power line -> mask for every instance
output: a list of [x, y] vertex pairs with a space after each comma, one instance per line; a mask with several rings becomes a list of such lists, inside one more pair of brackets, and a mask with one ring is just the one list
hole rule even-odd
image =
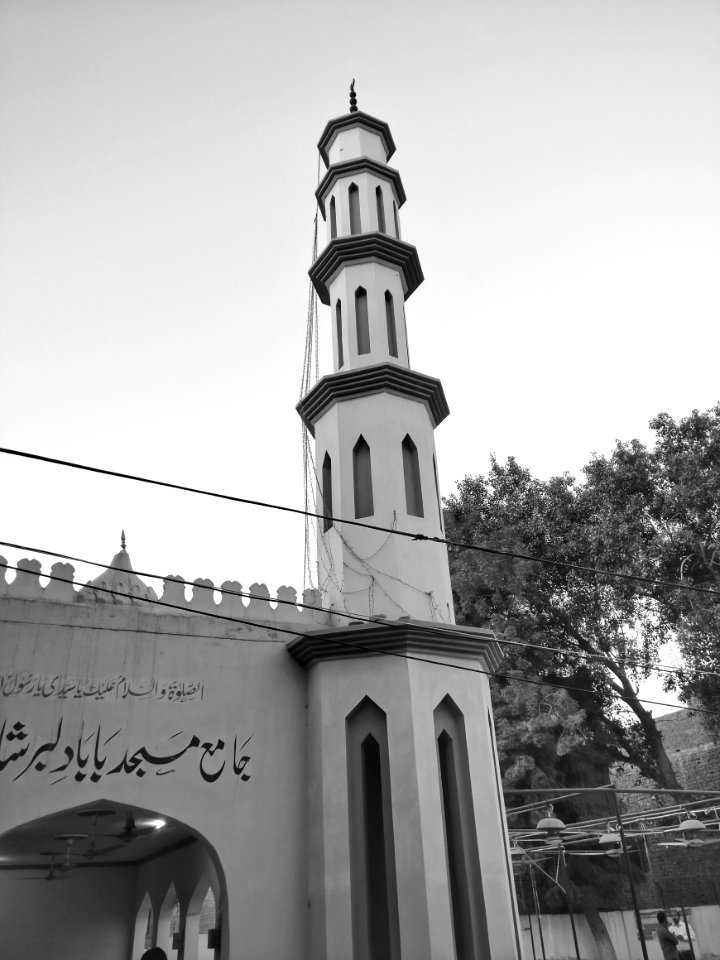
[[175, 483], [73, 462], [9, 448], [0, 447], [0, 453], [104, 475], [230, 501], [333, 522], [388, 533], [418, 541], [433, 542], [451, 547], [501, 556], [612, 578], [698, 593], [720, 598], [720, 591], [699, 587], [680, 581], [661, 580], [636, 574], [617, 572], [550, 558], [538, 557], [523, 553], [431, 536], [422, 533], [364, 523], [360, 520], [342, 518], [278, 504], [231, 495]]
[[[343, 610], [333, 610], [299, 601], [285, 600], [275, 596], [267, 597], [245, 591], [234, 591], [228, 591], [232, 595], [251, 600], [255, 599], [325, 613], [355, 622], [359, 621], [374, 624], [380, 621], [389, 626], [401, 625], [395, 621], [353, 613]], [[519, 647], [547, 653], [556, 653], [566, 657], [599, 662], [602, 665], [606, 665], [613, 659], [605, 654], [595, 654], [577, 650], [570, 650], [522, 641], [494, 637], [500, 645]], [[0, 541], [0, 546], [44, 555], [122, 573], [128, 573], [126, 569], [75, 556], [17, 543]], [[674, 675], [678, 673], [678, 669], [666, 664], [654, 664], [653, 672]], [[626, 657], [616, 659], [624, 666], [643, 666], [643, 660], [639, 658]], [[132, 570], [136, 576], [165, 581], [167, 577], [147, 571]], [[173, 582], [192, 587], [196, 586], [195, 582], [173, 576]], [[705, 676], [716, 677], [720, 676], [715, 670], [698, 670], [697, 672]]]
[[[581, 693], [587, 696], [587, 689], [567, 685], [546, 680], [515, 676], [494, 671], [484, 670], [480, 668], [448, 663], [416, 655], [389, 650], [378, 647], [370, 647], [364, 644], [342, 638], [336, 633], [327, 641], [375, 655], [384, 655], [437, 666], [525, 683], [537, 686], [544, 686]], [[304, 637], [306, 633], [275, 625], [242, 619], [210, 611], [198, 610], [156, 599], [136, 596], [110, 588], [92, 585], [89, 589], [132, 600], [176, 610], [187, 613], [242, 625], [267, 629], [297, 637]], [[720, 716], [720, 712], [706, 710], [702, 708], [683, 706], [637, 697], [628, 697], [612, 690], [612, 696], [626, 703], [638, 702], [650, 705], [686, 710], [710, 716]], [[41, 574], [49, 579], [74, 585], [73, 579], [53, 574]], [[16, 566], [7, 564], [5, 568], [19, 572], [27, 572]], [[389, 621], [381, 621], [385, 626]]]

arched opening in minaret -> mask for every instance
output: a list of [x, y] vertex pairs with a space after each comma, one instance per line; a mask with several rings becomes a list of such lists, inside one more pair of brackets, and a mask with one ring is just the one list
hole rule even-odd
[[442, 505], [440, 496], [438, 475], [435, 454], [433, 454], [433, 470], [435, 487], [436, 497], [438, 508], [439, 519], [441, 532], [444, 532], [443, 522]]
[[355, 955], [374, 960], [398, 960], [400, 952], [396, 874], [395, 863], [386, 715], [373, 701], [366, 697], [346, 719], [346, 736], [348, 767], [351, 871], [351, 891]]
[[371, 449], [361, 434], [353, 449], [353, 479], [355, 519], [373, 515], [374, 509], [372, 484]]
[[402, 454], [407, 512], [410, 516], [424, 517], [418, 452], [415, 444], [408, 434], [402, 442]]
[[395, 234], [398, 239], [400, 238], [400, 232], [398, 212], [396, 203], [393, 200], [393, 214], [395, 230]]
[[330, 455], [326, 451], [322, 466], [322, 485], [323, 515], [323, 532], [327, 532], [333, 525], [332, 515], [333, 513], [332, 488], [332, 461]]
[[450, 697], [446, 696], [434, 712], [440, 786], [450, 893], [452, 922], [457, 960], [474, 960], [479, 956], [490, 956], [489, 944], [478, 849], [464, 720], [462, 713]]
[[396, 358], [398, 357], [397, 334], [393, 296], [389, 291], [385, 291], [385, 306], [388, 346], [388, 350], [390, 355]]
[[352, 183], [349, 187], [348, 192], [350, 223], [350, 234], [357, 234], [361, 232], [360, 207], [359, 190], [356, 184]]
[[357, 346], [358, 354], [362, 355], [370, 353], [370, 339], [367, 291], [362, 287], [358, 287], [355, 293], [355, 310], [356, 326]]
[[381, 187], [377, 186], [375, 191], [376, 195], [376, 206], [377, 212], [378, 230], [381, 232], [386, 233], [386, 227], [383, 192]]
[[330, 227], [331, 239], [337, 238], [337, 227], [336, 204], [334, 196], [330, 200], [329, 206], [330, 220]]
[[336, 303], [335, 312], [336, 331], [337, 351], [338, 368], [341, 368], [344, 364], [343, 338], [342, 327], [342, 308], [341, 301], [339, 298]]

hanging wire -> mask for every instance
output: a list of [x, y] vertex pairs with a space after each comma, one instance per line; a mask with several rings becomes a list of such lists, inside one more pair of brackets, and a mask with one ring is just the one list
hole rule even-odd
[[[305, 515], [303, 577], [303, 589], [315, 588], [315, 579], [313, 575], [312, 538], [311, 528], [315, 521], [308, 514], [317, 512], [317, 497], [311, 474], [311, 441], [306, 423], [301, 420], [301, 437], [303, 464], [303, 486]], [[299, 399], [303, 398], [319, 380], [318, 322], [318, 298], [314, 285], [310, 279], [308, 289], [306, 332]], [[316, 262], [318, 251], [318, 241], [319, 207], [316, 206], [313, 227], [313, 238], [311, 256], [311, 263]], [[320, 182], [320, 156], [318, 155], [317, 181]]]

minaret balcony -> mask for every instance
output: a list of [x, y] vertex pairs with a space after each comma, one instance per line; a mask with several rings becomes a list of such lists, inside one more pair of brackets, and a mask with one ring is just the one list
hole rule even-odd
[[435, 427], [449, 415], [449, 408], [440, 380], [391, 363], [384, 363], [328, 375], [322, 378], [299, 403], [296, 408], [311, 434], [315, 437], [315, 424], [326, 411], [335, 403], [384, 392], [404, 397], [424, 403]]
[[368, 157], [361, 157], [334, 164], [327, 170], [316, 191], [317, 202], [324, 220], [326, 217], [325, 202], [338, 180], [355, 176], [361, 173], [369, 173], [392, 185], [398, 209], [406, 202], [406, 195], [401, 180], [399, 171]]
[[374, 232], [333, 238], [308, 271], [321, 302], [326, 305], [330, 304], [329, 285], [342, 269], [351, 264], [366, 262], [378, 262], [399, 270], [401, 274], [404, 297], [406, 301], [424, 280], [417, 250], [414, 246], [396, 238], [379, 232]]

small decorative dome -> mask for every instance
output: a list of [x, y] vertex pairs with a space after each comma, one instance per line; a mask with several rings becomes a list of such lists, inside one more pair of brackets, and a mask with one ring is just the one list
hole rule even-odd
[[136, 599], [157, 600], [157, 595], [153, 588], [144, 583], [133, 571], [131, 561], [125, 546], [126, 540], [124, 531], [121, 533], [121, 549], [113, 558], [108, 568], [97, 577], [87, 583], [79, 592], [79, 600], [98, 600], [113, 603], [130, 604]]

